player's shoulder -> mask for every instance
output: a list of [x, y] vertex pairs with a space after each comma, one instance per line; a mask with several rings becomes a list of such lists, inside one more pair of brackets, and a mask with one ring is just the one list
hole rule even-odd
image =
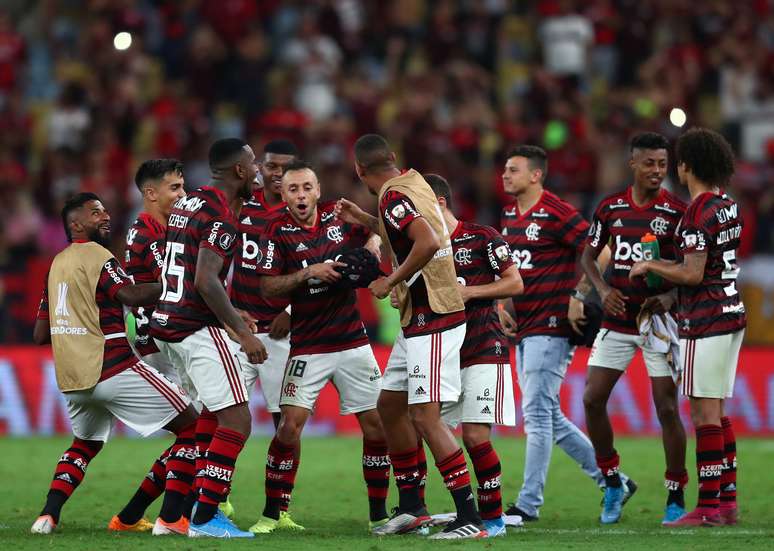
[[492, 227], [490, 226], [469, 221], [462, 221], [460, 229], [466, 233], [481, 236], [485, 238], [491, 238], [495, 236], [500, 237], [500, 233]]
[[573, 216], [579, 213], [576, 207], [571, 204], [550, 191], [545, 190], [539, 202], [539, 207], [533, 210], [532, 214], [541, 212], [541, 208], [546, 214], [553, 215], [561, 219], [565, 219]]
[[130, 228], [129, 232], [135, 231], [135, 235], [145, 238], [149, 238], [155, 240], [165, 237], [166, 231], [166, 227], [154, 218], [149, 213], [143, 212], [138, 215], [138, 216]]
[[292, 235], [302, 230], [301, 226], [296, 223], [287, 211], [282, 211], [273, 216], [267, 223], [265, 227], [264, 234], [275, 237], [286, 235]]
[[670, 214], [682, 214], [687, 210], [688, 204], [684, 200], [674, 193], [666, 189], [662, 189], [662, 193], [660, 199], [654, 207], [658, 210], [665, 210]]
[[628, 194], [628, 187], [626, 190], [614, 192], [607, 195], [600, 200], [596, 211], [600, 213], [618, 208], [629, 207], [631, 206]]
[[708, 192], [700, 195], [693, 200], [688, 206], [683, 217], [690, 221], [699, 222], [704, 220], [711, 216], [720, 208], [728, 204], [728, 199], [724, 199], [725, 195], [720, 195]]

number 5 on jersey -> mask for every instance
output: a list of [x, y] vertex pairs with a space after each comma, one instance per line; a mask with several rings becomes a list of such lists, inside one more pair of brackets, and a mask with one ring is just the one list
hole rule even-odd
[[[167, 242], [166, 251], [162, 272], [162, 287], [161, 300], [166, 302], [175, 303], [179, 302], [182, 298], [184, 287], [184, 275], [185, 273], [183, 264], [177, 264], [177, 257], [184, 252], [184, 244], [175, 242]], [[174, 285], [170, 286], [168, 282], [170, 278], [175, 278]]]

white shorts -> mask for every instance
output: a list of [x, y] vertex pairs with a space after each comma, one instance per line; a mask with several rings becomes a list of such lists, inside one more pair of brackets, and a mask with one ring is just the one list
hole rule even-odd
[[159, 351], [155, 353], [142, 356], [142, 361], [152, 367], [177, 384], [180, 385], [180, 378], [177, 370], [169, 359], [164, 353]]
[[382, 385], [383, 390], [408, 393], [408, 404], [439, 402], [456, 402], [461, 394], [460, 349], [465, 338], [466, 325], [462, 324], [451, 329], [427, 335], [406, 338], [401, 330], [394, 344], [385, 370]]
[[312, 410], [319, 395], [326, 383], [331, 380], [339, 395], [341, 416], [375, 409], [380, 389], [381, 373], [370, 345], [364, 345], [359, 347], [338, 352], [300, 355], [291, 357], [288, 361], [283, 380], [280, 401], [280, 406], [294, 406]]
[[265, 346], [269, 358], [261, 364], [250, 364], [243, 350], [238, 350], [237, 354], [243, 370], [248, 393], [252, 394], [257, 380], [259, 380], [267, 411], [271, 413], [276, 413], [280, 412], [279, 402], [285, 368], [287, 364], [290, 348], [289, 335], [282, 339], [272, 339], [266, 333], [256, 335]]
[[470, 366], [461, 370], [461, 377], [462, 393], [458, 402], [445, 403], [442, 408], [442, 415], [445, 422], [455, 427], [460, 423], [477, 423], [493, 425], [515, 426], [516, 418], [513, 382], [510, 365], [509, 364], [482, 364]]
[[680, 339], [680, 346], [681, 353], [680, 364], [683, 368], [681, 389], [684, 396], [701, 398], [714, 398], [723, 399], [732, 397], [739, 355], [743, 340], [744, 329], [733, 333], [694, 339]]
[[628, 334], [601, 328], [596, 337], [588, 361], [588, 365], [622, 371], [626, 370], [638, 349], [642, 350], [643, 357], [649, 377], [672, 377], [666, 353], [656, 352], [645, 346], [645, 336]]
[[160, 350], [167, 355], [175, 367], [181, 379], [184, 388], [189, 386], [196, 390], [196, 397], [212, 413], [237, 404], [247, 402], [248, 396], [243, 373], [236, 353], [238, 345], [230, 340], [225, 330], [217, 327], [205, 327], [178, 342], [155, 341]]
[[135, 365], [99, 383], [91, 389], [63, 393], [68, 406], [68, 411], [74, 436], [83, 440], [107, 441], [116, 418], [146, 438], [165, 426], [187, 408], [190, 403], [189, 399], [181, 388], [156, 370], [139, 360]]

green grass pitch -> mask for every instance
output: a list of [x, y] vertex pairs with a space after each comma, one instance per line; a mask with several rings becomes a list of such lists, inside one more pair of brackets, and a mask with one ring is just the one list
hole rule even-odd
[[[460, 542], [435, 542], [412, 536], [377, 539], [367, 535], [367, 502], [360, 464], [361, 445], [359, 439], [342, 437], [308, 438], [303, 441], [302, 461], [291, 508], [294, 518], [308, 529], [303, 533], [279, 533], [243, 541], [191, 540], [177, 537], [155, 538], [148, 534], [111, 534], [105, 530], [108, 521], [131, 496], [155, 456], [168, 444], [164, 439], [137, 440], [114, 439], [90, 465], [85, 481], [64, 509], [58, 533], [49, 537], [33, 536], [27, 531], [41, 509], [56, 460], [70, 442], [68, 438], [0, 439], [3, 460], [0, 464], [0, 550], [32, 549], [83, 550], [116, 549], [217, 549], [231, 547], [289, 550], [418, 550], [445, 546], [511, 549], [722, 549], [774, 549], [774, 441], [745, 439], [738, 441], [740, 469], [739, 486], [741, 521], [738, 527], [676, 531], [662, 529], [659, 524], [665, 495], [662, 479], [663, 458], [660, 440], [650, 438], [617, 440], [624, 470], [635, 478], [641, 488], [624, 509], [623, 521], [611, 528], [598, 525], [600, 492], [560, 450], [555, 447], [540, 521], [522, 529], [512, 529], [504, 539]], [[263, 466], [268, 440], [253, 437], [239, 459], [232, 497], [238, 526], [246, 528], [255, 521], [263, 506]], [[494, 441], [503, 465], [504, 501], [513, 501], [521, 482], [524, 440], [504, 438]], [[452, 503], [435, 470], [431, 469], [427, 502], [432, 513], [448, 511]], [[689, 506], [695, 505], [696, 479], [693, 472], [687, 498]], [[150, 508], [148, 518], [153, 521], [160, 502]], [[693, 457], [693, 440], [689, 441], [688, 457]], [[395, 486], [391, 486], [390, 504], [395, 501]]]

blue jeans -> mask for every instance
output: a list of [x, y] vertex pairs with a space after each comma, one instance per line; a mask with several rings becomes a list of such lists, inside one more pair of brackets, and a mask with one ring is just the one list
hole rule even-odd
[[517, 508], [532, 516], [538, 516], [539, 507], [544, 503], [543, 493], [554, 442], [578, 464], [582, 470], [600, 486], [604, 485], [604, 478], [597, 466], [594, 449], [588, 437], [564, 415], [560, 408], [559, 391], [574, 351], [567, 338], [550, 336], [527, 336], [517, 346], [517, 367], [518, 381], [522, 395], [522, 409], [526, 439], [526, 452], [523, 484], [516, 503]]

